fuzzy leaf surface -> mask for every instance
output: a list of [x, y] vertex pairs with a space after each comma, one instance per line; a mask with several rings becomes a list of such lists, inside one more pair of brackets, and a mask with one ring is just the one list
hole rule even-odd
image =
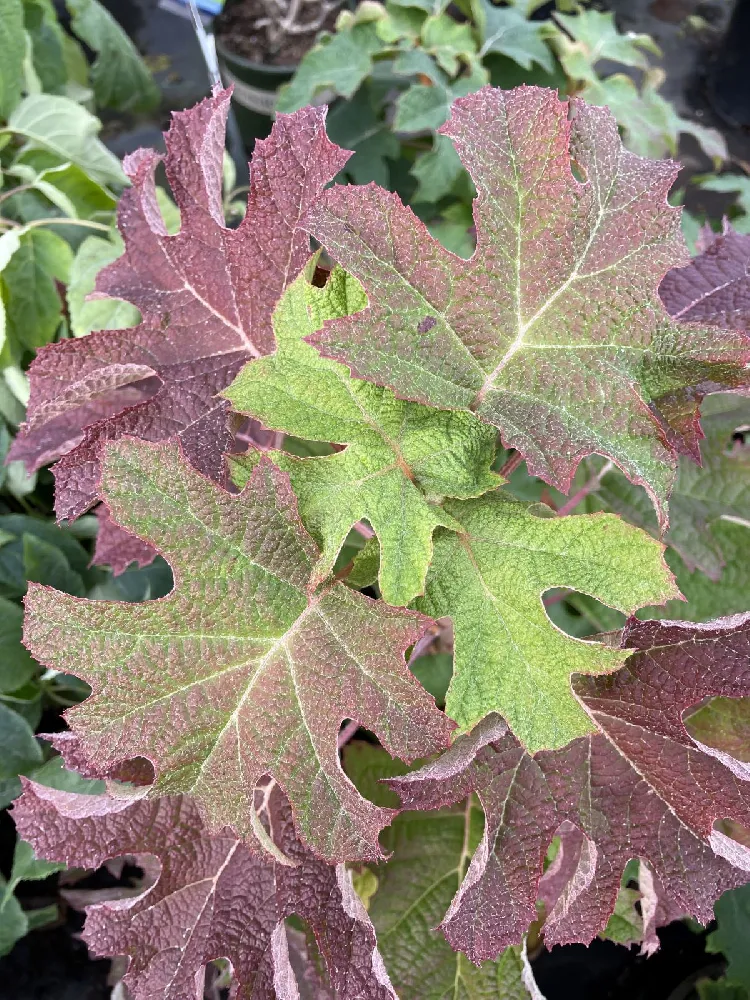
[[[357, 311], [366, 301], [357, 281], [337, 268], [323, 290], [312, 286], [304, 273], [290, 286], [275, 313], [276, 353], [249, 363], [224, 393], [235, 409], [259, 419], [264, 425], [307, 439], [348, 445], [343, 452], [316, 458], [295, 458], [276, 453], [273, 459], [289, 472], [303, 522], [323, 548], [316, 579], [327, 576], [353, 524], [366, 518], [379, 538], [382, 553], [379, 580], [384, 599], [391, 604], [407, 604], [424, 590], [425, 577], [432, 554], [432, 535], [437, 526], [452, 527], [453, 522], [434, 501], [444, 496], [476, 496], [503, 481], [489, 469], [495, 452], [495, 432], [469, 413], [437, 410], [398, 399], [391, 391], [351, 377], [346, 366], [320, 356], [303, 338], [321, 327], [326, 319]], [[232, 461], [234, 481], [242, 485], [241, 462]]]
[[727, 223], [723, 233], [716, 236], [706, 248], [685, 267], [676, 267], [666, 274], [658, 291], [666, 308], [672, 317], [681, 321], [695, 321], [718, 326], [725, 329], [750, 331], [750, 235], [739, 234]]
[[57, 344], [38, 354], [30, 370], [31, 392], [27, 420], [14, 445], [11, 458], [24, 459], [31, 470], [56, 459], [56, 510], [60, 518], [76, 518], [96, 501], [104, 441], [130, 435], [154, 441], [178, 437], [193, 466], [220, 482], [226, 478], [224, 455], [231, 443], [227, 401], [215, 398], [249, 358], [273, 351], [272, 312], [288, 280], [296, 276], [309, 255], [309, 240], [298, 221], [350, 155], [328, 141], [324, 126], [325, 110], [309, 108], [277, 121], [269, 138], [256, 144], [247, 213], [237, 230], [225, 227], [222, 203], [222, 162], [229, 91], [218, 92], [188, 111], [175, 113], [166, 140], [164, 167], [182, 218], [180, 231], [169, 236], [156, 201], [154, 172], [162, 158], [152, 150], [138, 150], [124, 161], [132, 183], [121, 198], [117, 220], [125, 245], [124, 255], [98, 274], [96, 292], [132, 303], [141, 311], [142, 323], [134, 329], [105, 331]]
[[264, 774], [271, 774], [289, 795], [300, 834], [313, 849], [329, 861], [380, 856], [376, 837], [391, 815], [361, 798], [341, 770], [336, 746], [339, 726], [352, 718], [376, 733], [389, 752], [408, 760], [446, 746], [452, 726], [406, 668], [402, 653], [420, 637], [429, 621], [414, 612], [391, 609], [334, 582], [314, 592], [308, 586], [319, 552], [300, 522], [287, 476], [264, 459], [243, 492], [235, 497], [194, 471], [180, 456], [178, 445], [153, 445], [133, 440], [109, 446], [104, 468], [103, 495], [117, 524], [152, 544], [172, 565], [176, 588], [165, 598], [138, 604], [72, 600], [49, 588], [34, 587], [27, 599], [26, 644], [43, 663], [87, 680], [94, 694], [66, 715], [84, 757], [102, 774], [129, 758], [144, 757], [153, 763], [157, 776], [151, 794], [191, 793], [201, 807], [212, 831], [228, 825], [251, 845], [258, 842], [252, 820], [253, 789]]
[[495, 957], [505, 946], [518, 942], [536, 913], [535, 905], [543, 860], [553, 834], [566, 820], [584, 834], [581, 857], [558, 919], [546, 919], [546, 944], [587, 942], [604, 929], [614, 909], [623, 870], [632, 857], [645, 861], [673, 906], [705, 923], [711, 919], [713, 902], [726, 890], [747, 882], [750, 863], [748, 849], [714, 828], [715, 820], [730, 819], [746, 826], [750, 820], [750, 796], [744, 766], [690, 739], [681, 712], [708, 696], [745, 697], [750, 693], [750, 614], [699, 626], [664, 622], [630, 622], [624, 631], [623, 646], [637, 650], [618, 673], [603, 677], [576, 677], [573, 688], [600, 732], [575, 741], [563, 749], [528, 756], [498, 716], [490, 716], [430, 766], [387, 783], [398, 792], [406, 809], [441, 809], [476, 791], [485, 809], [485, 831], [466, 876], [441, 925], [450, 943], [476, 961]]
[[604, 603], [630, 614], [645, 603], [659, 602], [677, 593], [662, 557], [662, 547], [648, 536], [612, 515], [541, 518], [500, 490], [477, 499], [445, 502], [445, 508], [460, 529], [436, 532], [434, 557], [428, 573], [425, 596], [417, 600], [418, 609], [435, 618], [451, 616], [455, 631], [454, 673], [446, 700], [446, 712], [466, 732], [491, 711], [502, 714], [519, 740], [531, 751], [560, 746], [593, 730], [592, 722], [571, 692], [570, 673], [599, 673], [616, 670], [629, 654], [598, 643], [581, 641], [564, 634], [552, 624], [542, 604], [542, 594], [555, 587], [568, 587], [594, 596]]
[[[579, 459], [593, 452], [610, 456], [632, 480], [645, 485], [665, 520], [664, 504], [673, 482], [676, 451], [694, 451], [697, 403], [708, 388], [741, 384], [750, 344], [741, 334], [672, 325], [658, 298], [657, 286], [669, 267], [688, 261], [677, 212], [665, 200], [677, 168], [673, 163], [647, 161], [623, 149], [612, 114], [579, 101], [560, 102], [555, 91], [523, 86], [510, 92], [487, 88], [454, 102], [451, 120], [440, 130], [451, 138], [480, 195], [473, 206], [478, 250], [465, 262], [444, 250], [399, 198], [378, 188], [332, 187], [309, 212], [305, 223], [336, 260], [361, 281], [370, 300], [367, 309], [349, 318], [335, 320], [309, 339], [325, 354], [348, 364], [355, 375], [389, 387], [403, 397], [443, 408], [470, 409], [501, 430], [504, 443], [523, 453], [529, 470], [566, 493]], [[570, 162], [587, 180], [576, 180]]]
[[110, 565], [114, 576], [122, 575], [133, 562], [142, 567], [152, 564], [157, 554], [156, 550], [150, 545], [122, 528], [113, 521], [105, 505], [100, 505], [96, 511], [98, 525], [93, 562], [97, 565]]
[[[465, 876], [469, 861], [482, 837], [484, 818], [478, 801], [472, 798], [458, 805], [430, 813], [415, 811], [401, 813], [382, 835], [381, 842], [390, 857], [373, 869], [378, 883], [368, 911], [377, 933], [378, 944], [389, 974], [400, 1000], [528, 1000], [529, 994], [522, 981], [523, 965], [518, 948], [507, 949], [497, 962], [485, 962], [478, 969], [463, 953], [454, 951], [436, 927]], [[352, 743], [343, 757], [346, 771], [363, 794], [386, 806], [397, 805], [397, 798], [380, 781], [405, 771], [381, 749], [365, 743]]]
[[133, 801], [54, 790], [28, 781], [22, 798], [16, 804], [12, 815], [39, 855], [77, 867], [96, 868], [111, 859], [133, 854], [144, 868], [149, 885], [143, 893], [119, 902], [115, 897], [88, 907], [83, 938], [93, 953], [102, 956], [125, 955], [131, 960], [124, 981], [133, 999], [202, 1000], [205, 963], [224, 956], [231, 961], [238, 996], [244, 1000], [293, 1000], [299, 996], [288, 952], [284, 919], [294, 913], [306, 920], [313, 931], [336, 997], [346, 1000], [396, 1000], [377, 951], [374, 931], [343, 866], [327, 866], [312, 855], [296, 838], [290, 809], [276, 785], [257, 805], [261, 819], [286, 863], [255, 855], [227, 831], [208, 833], [192, 800], [179, 796]]

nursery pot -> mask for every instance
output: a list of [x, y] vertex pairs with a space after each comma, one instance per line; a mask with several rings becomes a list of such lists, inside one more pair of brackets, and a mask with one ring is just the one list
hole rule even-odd
[[266, 137], [270, 131], [279, 88], [291, 79], [297, 66], [281, 66], [260, 64], [232, 52], [217, 37], [216, 49], [220, 73], [225, 86], [233, 84], [234, 88], [232, 98], [236, 119], [246, 148], [251, 152], [255, 139]]

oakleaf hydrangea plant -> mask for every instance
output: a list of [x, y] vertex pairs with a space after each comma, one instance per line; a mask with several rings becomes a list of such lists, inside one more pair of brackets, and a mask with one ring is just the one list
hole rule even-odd
[[27, 779], [13, 812], [21, 835], [48, 862], [86, 867], [133, 855], [144, 868], [142, 891], [89, 906], [84, 937], [94, 954], [129, 956], [124, 985], [136, 1000], [201, 998], [205, 964], [226, 959], [236, 995], [247, 998], [539, 997], [526, 953], [529, 929], [552, 945], [615, 935], [610, 918], [629, 909], [629, 935], [649, 954], [658, 947], [657, 927], [681, 915], [707, 921], [720, 894], [749, 880], [750, 784], [740, 739], [750, 697], [750, 614], [745, 614], [750, 471], [742, 430], [749, 420], [750, 294], [741, 238], [727, 231], [691, 264], [668, 193], [677, 167], [626, 151], [609, 111], [535, 87], [486, 89], [456, 101], [444, 130], [475, 184], [476, 252], [468, 261], [446, 251], [398, 197], [373, 185], [329, 186], [349, 156], [327, 139], [323, 108], [281, 115], [253, 156], [247, 213], [237, 230], [224, 224], [221, 173], [228, 91], [174, 116], [163, 164], [182, 220], [169, 234], [154, 197], [157, 154], [141, 149], [124, 163], [132, 183], [119, 202], [124, 254], [99, 274], [96, 294], [131, 302], [143, 317], [137, 328], [103, 331], [42, 348], [31, 368], [28, 419], [11, 452], [33, 469], [54, 461], [58, 516], [72, 520], [96, 506], [107, 538], [98, 555], [117, 569], [163, 556], [175, 581], [166, 597], [134, 603], [81, 599], [32, 582], [26, 600], [24, 641], [39, 663], [87, 683], [90, 696], [66, 713], [68, 731], [48, 737], [83, 784], [74, 792]]

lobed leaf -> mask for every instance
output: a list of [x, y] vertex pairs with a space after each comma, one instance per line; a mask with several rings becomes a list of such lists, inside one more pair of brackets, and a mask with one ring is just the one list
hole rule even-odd
[[613, 912], [623, 870], [632, 857], [646, 862], [672, 905], [704, 922], [711, 920], [713, 902], [726, 890], [747, 881], [750, 864], [748, 849], [715, 827], [715, 821], [729, 819], [746, 826], [750, 820], [750, 797], [746, 782], [746, 765], [691, 739], [682, 721], [683, 711], [711, 694], [742, 698], [750, 693], [750, 614], [702, 625], [631, 621], [624, 631], [622, 647], [636, 651], [618, 673], [601, 678], [576, 677], [573, 689], [600, 732], [571, 742], [566, 748], [528, 756], [498, 716], [490, 716], [433, 763], [412, 774], [388, 781], [407, 809], [436, 809], [464, 799], [472, 790], [478, 794], [485, 811], [485, 833], [441, 925], [449, 942], [476, 961], [494, 957], [505, 947], [519, 941], [536, 912], [535, 904], [544, 856], [553, 835], [563, 822], [575, 826], [583, 835], [564, 906], [544, 924], [546, 944], [588, 942], [605, 927]]
[[656, 288], [667, 270], [687, 259], [677, 211], [665, 202], [676, 165], [646, 161], [623, 148], [611, 113], [576, 100], [561, 102], [553, 91], [525, 86], [508, 92], [487, 88], [454, 102], [452, 118], [441, 132], [451, 137], [479, 193], [474, 208], [478, 250], [467, 262], [444, 250], [396, 196], [376, 188], [331, 188], [308, 213], [305, 224], [337, 260], [363, 283], [369, 302], [367, 309], [349, 318], [334, 320], [308, 339], [326, 355], [347, 363], [356, 376], [387, 386], [405, 398], [443, 408], [471, 410], [501, 430], [504, 443], [521, 451], [531, 471], [566, 493], [579, 459], [594, 452], [610, 456], [633, 481], [644, 484], [666, 522], [664, 506], [672, 485], [677, 451], [696, 452], [696, 407], [704, 392], [744, 384], [750, 342], [740, 334], [672, 324], [660, 303]]
[[219, 481], [226, 481], [224, 454], [231, 444], [227, 402], [216, 397], [250, 357], [270, 352], [274, 347], [271, 313], [287, 282], [296, 275], [309, 255], [309, 239], [297, 223], [349, 156], [328, 141], [324, 127], [325, 110], [309, 108], [276, 121], [270, 138], [256, 144], [247, 214], [237, 230], [225, 227], [221, 195], [223, 150], [230, 91], [218, 91], [191, 110], [175, 113], [166, 140], [165, 170], [182, 217], [180, 231], [169, 236], [156, 202], [154, 172], [162, 158], [153, 151], [139, 150], [124, 162], [133, 185], [121, 197], [118, 218], [126, 253], [98, 275], [97, 293], [125, 300], [139, 309], [144, 321], [134, 329], [102, 332], [51, 346], [39, 353], [30, 370], [31, 394], [27, 419], [13, 447], [11, 458], [24, 459], [31, 469], [56, 459], [56, 510], [59, 517], [75, 518], [96, 502], [103, 443], [130, 434], [155, 442], [177, 436], [194, 467]]
[[593, 642], [584, 642], [567, 635], [551, 624], [541, 600], [545, 591], [566, 586], [590, 595], [628, 614], [647, 603], [659, 602], [678, 593], [662, 557], [662, 546], [613, 515], [562, 517], [536, 517], [528, 507], [498, 490], [477, 499], [445, 502], [445, 510], [458, 525], [455, 531], [438, 530], [424, 595], [415, 605], [431, 617], [451, 616], [455, 630], [454, 673], [446, 700], [446, 712], [465, 732], [492, 711], [504, 715], [518, 740], [532, 752], [543, 748], [560, 747], [595, 728], [570, 688], [570, 674], [612, 672], [624, 663], [629, 652]]
[[[474, 797], [459, 805], [432, 813], [402, 812], [380, 838], [390, 857], [372, 869], [377, 883], [368, 911], [377, 933], [379, 948], [400, 1000], [445, 1000], [446, 996], [466, 1000], [528, 1000], [529, 992], [525, 984], [530, 972], [518, 948], [508, 948], [496, 962], [484, 962], [478, 969], [463, 953], [454, 951], [435, 927], [464, 878], [471, 856], [482, 838], [483, 814]], [[405, 771], [381, 749], [365, 743], [351, 743], [346, 749], [343, 765], [362, 793], [385, 805], [395, 804], [395, 796], [380, 782]]]
[[256, 856], [227, 831], [208, 833], [192, 800], [179, 796], [135, 801], [58, 791], [27, 781], [12, 813], [18, 827], [40, 855], [78, 867], [94, 868], [113, 858], [134, 855], [143, 866], [149, 883], [144, 891], [122, 902], [113, 891], [111, 898], [88, 907], [83, 938], [95, 956], [126, 955], [130, 961], [123, 983], [135, 1000], [159, 996], [167, 1000], [202, 1000], [205, 963], [218, 958], [230, 959], [237, 997], [255, 1000], [298, 997], [283, 920], [295, 914], [307, 922], [316, 938], [335, 996], [344, 1000], [396, 1000], [377, 950], [374, 931], [343, 865], [333, 867], [320, 862], [297, 840], [289, 806], [275, 785], [256, 795], [256, 806], [280, 857]]
[[[224, 394], [236, 410], [254, 416], [266, 426], [306, 439], [347, 445], [345, 450], [324, 457], [298, 458], [275, 452], [274, 461], [289, 472], [303, 521], [323, 550], [313, 579], [322, 580], [329, 573], [350, 530], [361, 518], [368, 521], [379, 538], [382, 555], [379, 574], [380, 589], [387, 603], [405, 605], [424, 590], [425, 577], [432, 554], [432, 534], [437, 526], [455, 527], [453, 520], [438, 504], [443, 496], [476, 496], [503, 481], [489, 469], [495, 452], [495, 432], [470, 414], [441, 411], [400, 400], [389, 391], [352, 378], [344, 365], [322, 358], [303, 338], [322, 326], [326, 319], [355, 311], [365, 303], [359, 284], [337, 268], [322, 289], [310, 285], [311, 266], [289, 287], [275, 313], [276, 353], [247, 364]], [[234, 482], [243, 486], [256, 459], [231, 458]]]
[[81, 677], [92, 686], [93, 696], [66, 714], [82, 756], [97, 774], [107, 774], [122, 761], [142, 756], [152, 762], [157, 776], [149, 794], [191, 793], [214, 831], [229, 826], [251, 846], [259, 843], [252, 815], [253, 790], [266, 773], [275, 778], [290, 798], [300, 836], [327, 861], [379, 857], [378, 833], [392, 814], [362, 799], [340, 769], [336, 740], [342, 721], [352, 718], [376, 733], [389, 752], [408, 760], [446, 746], [452, 726], [405, 666], [402, 653], [420, 637], [429, 620], [413, 612], [391, 609], [335, 582], [313, 590], [310, 583], [319, 553], [300, 522], [287, 476], [263, 459], [240, 496], [232, 496], [190, 468], [175, 445], [152, 445], [132, 440], [108, 447], [101, 486], [104, 497], [115, 523], [153, 545], [172, 565], [176, 587], [166, 598], [134, 604], [74, 600], [48, 588], [30, 586], [24, 640], [34, 655], [48, 666]]

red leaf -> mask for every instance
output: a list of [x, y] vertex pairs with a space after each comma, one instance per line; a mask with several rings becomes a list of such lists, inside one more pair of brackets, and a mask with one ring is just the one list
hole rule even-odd
[[134, 562], [140, 567], [148, 566], [154, 559], [157, 553], [153, 547], [120, 527], [112, 519], [106, 506], [103, 504], [96, 508], [96, 515], [99, 523], [94, 552], [93, 563], [97, 565], [110, 565], [114, 576], [120, 575]]
[[127, 955], [130, 961], [124, 981], [134, 999], [202, 1000], [204, 965], [223, 956], [231, 961], [237, 996], [249, 1000], [293, 1000], [297, 995], [283, 921], [294, 913], [307, 922], [315, 935], [335, 996], [341, 1000], [396, 1000], [376, 946], [374, 930], [343, 866], [331, 867], [319, 861], [297, 841], [288, 804], [276, 785], [256, 793], [256, 808], [280, 854], [277, 862], [266, 855], [256, 856], [227, 831], [209, 836], [192, 801], [181, 796], [135, 801], [59, 791], [24, 780], [24, 794], [14, 803], [13, 814], [20, 835], [32, 844], [37, 855], [78, 867], [94, 868], [123, 855], [134, 855], [151, 883], [142, 893], [119, 900], [115, 889], [110, 900], [88, 907], [83, 939], [97, 956]]
[[523, 453], [529, 470], [566, 493], [580, 458], [594, 452], [611, 457], [634, 482], [645, 485], [666, 523], [665, 502], [672, 485], [677, 451], [696, 452], [696, 409], [704, 393], [743, 382], [750, 341], [740, 335], [673, 326], [658, 300], [657, 287], [668, 268], [687, 260], [677, 212], [665, 200], [678, 165], [646, 160], [624, 150], [611, 112], [576, 99], [561, 103], [555, 91], [527, 86], [508, 91], [488, 88], [454, 102], [451, 120], [440, 130], [450, 136], [479, 193], [474, 206], [478, 250], [467, 262], [447, 252], [397, 196], [375, 187], [333, 187], [311, 208], [305, 223], [339, 263], [363, 283], [370, 305], [353, 316], [332, 321], [308, 339], [326, 355], [348, 364], [356, 376], [387, 386], [405, 398], [446, 409], [467, 408], [500, 429], [505, 444]]
[[96, 501], [103, 443], [127, 434], [156, 442], [178, 437], [189, 460], [200, 471], [222, 483], [226, 478], [224, 455], [231, 445], [227, 401], [217, 398], [247, 360], [274, 350], [271, 314], [288, 281], [295, 277], [309, 255], [309, 239], [298, 222], [350, 155], [330, 142], [324, 130], [325, 110], [309, 108], [278, 118], [268, 139], [255, 143], [247, 214], [237, 230], [225, 228], [222, 204], [222, 157], [230, 91], [217, 91], [194, 108], [174, 114], [166, 139], [165, 170], [181, 215], [181, 231], [168, 236], [156, 202], [153, 172], [163, 157], [145, 148], [127, 157], [124, 166], [133, 184], [121, 197], [117, 220], [125, 242], [125, 254], [98, 275], [97, 293], [128, 300], [140, 309], [144, 321], [135, 329], [102, 332], [43, 348], [30, 368], [31, 394], [26, 422], [13, 447], [11, 458], [24, 460], [30, 470], [56, 459], [56, 510], [59, 518], [76, 518]]
[[659, 288], [659, 294], [668, 312], [675, 320], [700, 322], [731, 330], [750, 330], [750, 235], [739, 234], [726, 222], [723, 233], [716, 235], [703, 251], [686, 266], [673, 268], [665, 276]]
[[401, 796], [404, 808], [437, 808], [460, 800], [473, 790], [479, 794], [487, 817], [484, 838], [473, 858], [464, 881], [441, 925], [451, 945], [476, 961], [495, 957], [505, 946], [519, 942], [533, 919], [545, 852], [556, 829], [581, 831], [567, 862], [568, 881], [557, 879], [554, 870], [541, 894], [555, 908], [545, 927], [546, 943], [588, 942], [604, 928], [613, 910], [623, 870], [632, 856], [648, 863], [672, 909], [710, 921], [713, 903], [723, 891], [748, 881], [750, 851], [713, 828], [715, 821], [728, 819], [750, 826], [750, 792], [741, 764], [730, 770], [731, 759], [691, 740], [682, 722], [682, 711], [710, 695], [743, 696], [750, 694], [750, 614], [703, 625], [631, 621], [624, 632], [623, 646], [638, 650], [615, 675], [574, 678], [573, 689], [601, 732], [575, 741], [562, 750], [541, 752], [533, 758], [524, 752], [498, 716], [489, 717], [436, 761], [417, 772], [388, 782]]

